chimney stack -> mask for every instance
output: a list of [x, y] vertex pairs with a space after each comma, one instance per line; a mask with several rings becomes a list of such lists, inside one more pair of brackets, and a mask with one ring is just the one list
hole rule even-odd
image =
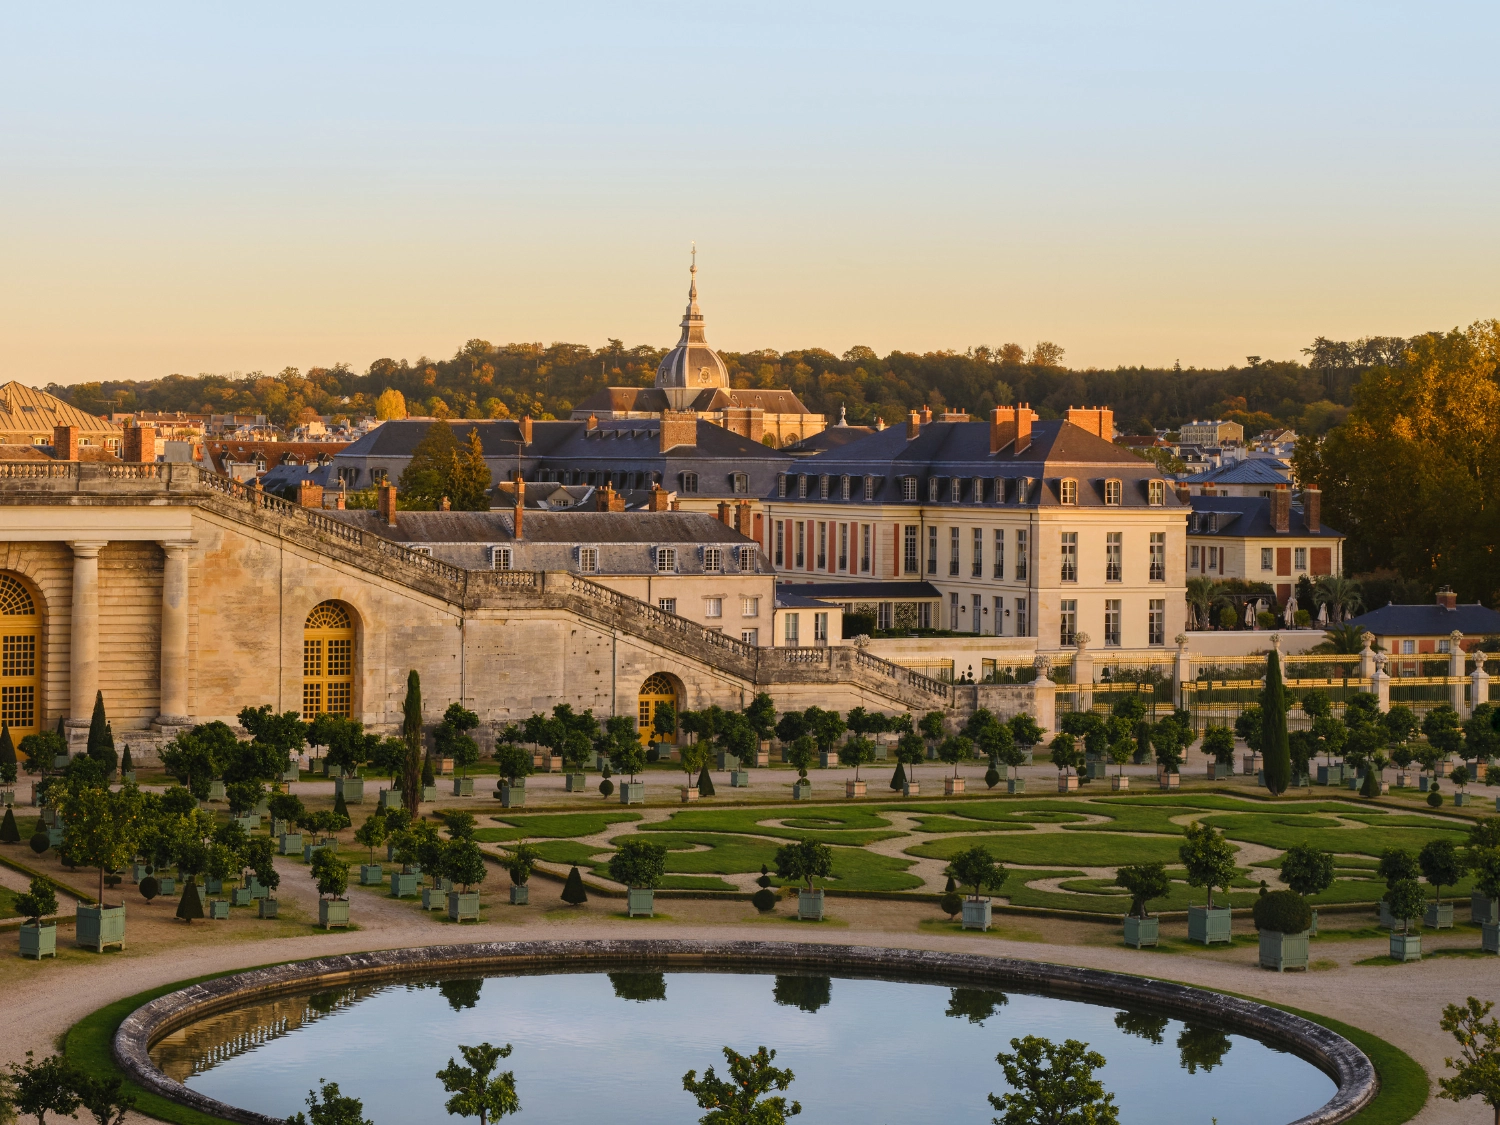
[[446, 512], [451, 511], [451, 501], [446, 495], [440, 498], [439, 510]]
[[1308, 534], [1321, 534], [1321, 492], [1315, 483], [1304, 488], [1302, 493], [1304, 520]]
[[932, 412], [929, 406], [924, 404], [921, 413], [921, 419], [924, 424], [930, 424], [933, 419]]
[[990, 423], [990, 453], [993, 455], [999, 453], [1007, 445], [1014, 441], [1016, 436], [1016, 409], [1012, 407], [996, 407], [992, 409]]
[[1273, 492], [1271, 499], [1271, 521], [1274, 532], [1286, 534], [1290, 531], [1290, 494], [1289, 487], [1285, 484], [1279, 484]]
[[[523, 517], [525, 498], [525, 482], [521, 473], [517, 470], [513, 475], [514, 508], [513, 513], [513, 536], [516, 541], [520, 541], [523, 537]], [[529, 430], [529, 418], [526, 418], [527, 425], [524, 429]]]
[[717, 519], [727, 527], [732, 526], [732, 514], [733, 507], [730, 503], [721, 501], [717, 506], [718, 515]]
[[752, 532], [753, 518], [752, 520], [751, 502], [747, 500], [738, 501], [736, 509], [734, 529], [740, 534], [748, 538], [754, 538]]
[[697, 425], [697, 413], [691, 410], [683, 411], [663, 410], [661, 414], [660, 429], [660, 451], [665, 452], [677, 446], [696, 447]]
[[590, 431], [598, 429], [598, 418], [596, 414], [592, 413], [588, 417], [586, 423], [586, 430]]
[[625, 508], [624, 496], [614, 491], [612, 483], [607, 482], [596, 491], [596, 512], [623, 512]]
[[1016, 432], [1014, 453], [1018, 455], [1027, 451], [1030, 447], [1033, 417], [1033, 413], [1028, 404], [1023, 403], [1016, 406]]
[[1180, 503], [1186, 506], [1190, 506], [1191, 502], [1191, 496], [1190, 487], [1186, 484], [1178, 481], [1174, 486], [1174, 490]]
[[1065, 420], [1107, 441], [1113, 441], [1113, 410], [1107, 407], [1085, 408], [1077, 408], [1069, 406], [1065, 416]]
[[908, 414], [907, 429], [907, 440], [910, 441], [915, 439], [919, 436], [922, 422], [920, 413], [916, 411], [910, 411]]
[[532, 420], [529, 415], [525, 415], [520, 421], [520, 436], [523, 443], [528, 445], [532, 443]]
[[397, 524], [396, 512], [397, 508], [397, 491], [396, 486], [387, 480], [381, 483], [377, 495], [377, 510], [379, 517], [389, 526], [394, 528]]
[[52, 445], [54, 459], [61, 461], [75, 461], [79, 459], [78, 451], [79, 447], [77, 427], [57, 425], [54, 429]]
[[320, 509], [323, 507], [323, 487], [305, 479], [299, 482], [297, 503], [300, 507]]
[[724, 429], [758, 443], [764, 435], [764, 408], [751, 406], [749, 407], [727, 407], [724, 411]]
[[1449, 611], [1456, 611], [1457, 605], [1457, 597], [1455, 592], [1450, 587], [1446, 586], [1437, 591], [1436, 596], [1436, 604], [1441, 607]]
[[129, 463], [153, 463], [155, 459], [155, 431], [153, 426], [129, 425], [123, 430], [122, 460]]
[[648, 512], [660, 512], [669, 510], [669, 500], [670, 494], [657, 483], [653, 483], [648, 502]]

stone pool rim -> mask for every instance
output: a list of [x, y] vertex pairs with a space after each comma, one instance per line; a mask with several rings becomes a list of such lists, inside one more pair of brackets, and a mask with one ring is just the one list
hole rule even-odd
[[1352, 1043], [1329, 1029], [1290, 1013], [1225, 994], [1146, 977], [1010, 958], [912, 949], [813, 943], [674, 939], [619, 939], [615, 940], [542, 940], [417, 947], [347, 954], [254, 969], [191, 985], [146, 1003], [122, 1020], [112, 1040], [113, 1057], [133, 1082], [144, 1089], [205, 1114], [246, 1125], [286, 1125], [284, 1120], [206, 1097], [165, 1075], [150, 1057], [150, 1047], [172, 1032], [207, 1016], [281, 994], [417, 975], [483, 971], [602, 971], [609, 968], [737, 971], [782, 970], [847, 972], [925, 979], [932, 983], [1001, 986], [1058, 997], [1156, 1009], [1178, 1017], [1200, 1017], [1285, 1050], [1315, 1066], [1337, 1083], [1336, 1094], [1320, 1107], [1288, 1125], [1335, 1125], [1352, 1117], [1375, 1096], [1379, 1083], [1373, 1063]]

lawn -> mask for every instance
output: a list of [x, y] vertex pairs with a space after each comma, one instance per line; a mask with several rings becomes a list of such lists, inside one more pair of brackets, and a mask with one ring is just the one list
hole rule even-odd
[[[819, 806], [814, 810], [716, 809], [689, 809], [676, 812], [665, 821], [642, 824], [639, 830], [647, 832], [722, 832], [757, 835], [781, 839], [815, 839], [821, 842], [856, 847], [905, 834], [883, 818], [870, 815], [869, 809]], [[784, 819], [806, 825], [812, 822], [875, 824], [885, 826], [853, 829], [781, 826]]]
[[1065, 832], [1043, 834], [951, 837], [927, 842], [905, 849], [906, 854], [922, 858], [948, 859], [960, 852], [982, 844], [1001, 862], [1034, 866], [1062, 864], [1084, 867], [1115, 867], [1120, 865], [1158, 862], [1173, 863], [1178, 861], [1179, 839], [1167, 837], [1139, 837], [1100, 833]]
[[[510, 836], [496, 838], [492, 841], [487, 837], [475, 835], [482, 841], [496, 842], [502, 839], [541, 838], [577, 838], [602, 833], [615, 824], [642, 820], [641, 814], [632, 812], [599, 811], [582, 813], [501, 815], [491, 817], [496, 823], [509, 826]], [[485, 829], [480, 832], [491, 832], [496, 830]]]

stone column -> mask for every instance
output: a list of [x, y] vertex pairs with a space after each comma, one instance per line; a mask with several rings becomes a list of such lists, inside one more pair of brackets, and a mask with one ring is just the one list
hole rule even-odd
[[1374, 657], [1375, 669], [1371, 676], [1371, 690], [1378, 698], [1378, 710], [1383, 713], [1390, 711], [1390, 685], [1391, 677], [1384, 671], [1387, 660], [1386, 653], [1376, 653]]
[[188, 625], [189, 591], [188, 568], [192, 541], [165, 542], [161, 544], [165, 555], [163, 578], [160, 642], [159, 714], [157, 725], [186, 725], [188, 721]]
[[1076, 632], [1075, 637], [1076, 652], [1073, 663], [1073, 680], [1076, 690], [1077, 710], [1084, 712], [1091, 711], [1093, 704], [1094, 665], [1092, 654], [1086, 649], [1092, 638], [1086, 632]]
[[1465, 663], [1465, 654], [1461, 644], [1463, 634], [1455, 629], [1450, 635], [1450, 664], [1449, 675], [1455, 682], [1450, 684], [1451, 707], [1463, 718], [1469, 717], [1470, 711], [1464, 699], [1464, 686], [1463, 682]]
[[73, 541], [69, 544], [74, 552], [70, 644], [70, 681], [68, 723], [70, 744], [86, 737], [98, 688], [98, 636], [99, 626], [98, 555], [107, 542], [103, 541]]
[[1192, 661], [1187, 649], [1189, 639], [1185, 633], [1179, 633], [1175, 639], [1177, 650], [1174, 659], [1174, 704], [1176, 708], [1188, 708], [1190, 704], [1190, 693], [1184, 691], [1184, 685], [1193, 679]]
[[1470, 680], [1471, 686], [1470, 700], [1471, 706], [1470, 711], [1472, 715], [1472, 708], [1489, 701], [1490, 676], [1486, 671], [1483, 659], [1478, 659]]

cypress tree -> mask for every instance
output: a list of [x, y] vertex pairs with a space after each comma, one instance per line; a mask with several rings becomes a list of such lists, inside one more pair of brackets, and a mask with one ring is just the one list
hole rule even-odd
[[403, 705], [403, 720], [402, 735], [406, 748], [402, 771], [402, 794], [403, 804], [412, 819], [416, 819], [419, 813], [423, 764], [422, 729], [422, 704], [419, 674], [413, 669], [409, 671], [406, 696]]
[[563, 901], [573, 905], [580, 905], [588, 900], [578, 867], [574, 865], [570, 870], [561, 897]]
[[196, 882], [196, 876], [190, 875], [183, 886], [180, 901], [174, 916], [190, 924], [193, 919], [203, 919], [202, 902]]
[[907, 782], [906, 776], [904, 768], [904, 763], [898, 762], [889, 784], [889, 788], [894, 791], [900, 792], [904, 790]]
[[1274, 647], [1268, 655], [1266, 682], [1262, 697], [1262, 748], [1264, 776], [1267, 788], [1273, 796], [1278, 796], [1288, 789], [1291, 777], [1291, 764], [1285, 698], [1279, 653]]
[[0, 776], [3, 776], [7, 784], [14, 783], [18, 766], [18, 760], [14, 744], [7, 724], [0, 724]]
[[335, 813], [347, 818], [349, 816], [347, 804], [341, 790], [336, 792], [335, 800], [333, 810]]
[[711, 797], [715, 795], [715, 790], [707, 764], [702, 767], [697, 781], [700, 797]]
[[0, 825], [0, 843], [9, 844], [19, 843], [21, 839], [12, 807], [7, 807], [3, 821]]
[[[96, 695], [91, 718], [87, 742], [87, 752], [90, 757], [97, 758], [99, 752], [106, 744], [108, 722], [102, 697], [102, 690], [98, 690]], [[113, 749], [111, 742], [108, 748]]]
[[128, 772], [133, 770], [134, 766], [131, 757], [130, 746], [125, 744], [121, 765], [122, 772]]

